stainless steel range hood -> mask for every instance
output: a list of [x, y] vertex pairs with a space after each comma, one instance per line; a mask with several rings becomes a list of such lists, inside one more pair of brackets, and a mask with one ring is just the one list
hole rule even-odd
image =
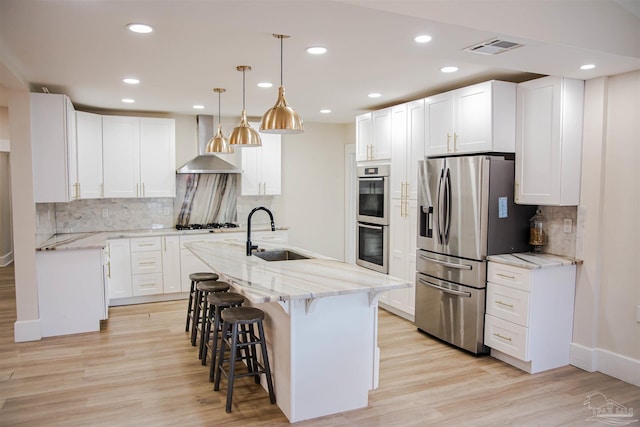
[[198, 131], [198, 143], [199, 155], [189, 161], [177, 169], [176, 173], [241, 173], [241, 169], [230, 163], [224, 160], [215, 154], [205, 152], [206, 144], [213, 135], [213, 116], [201, 115], [197, 115]]

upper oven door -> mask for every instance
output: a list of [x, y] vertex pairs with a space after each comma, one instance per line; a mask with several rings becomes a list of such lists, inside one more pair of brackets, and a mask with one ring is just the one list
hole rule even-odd
[[389, 176], [365, 177], [360, 176], [358, 179], [357, 221], [381, 225], [389, 225]]

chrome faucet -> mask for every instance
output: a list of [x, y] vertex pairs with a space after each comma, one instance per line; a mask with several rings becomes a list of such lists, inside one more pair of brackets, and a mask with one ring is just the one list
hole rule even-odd
[[271, 211], [265, 207], [261, 206], [255, 208], [249, 213], [247, 223], [247, 231], [246, 254], [247, 256], [251, 256], [253, 250], [259, 247], [256, 245], [252, 245], [251, 238], [251, 221], [253, 214], [257, 211], [262, 210], [267, 212], [270, 218], [271, 222], [271, 231], [275, 231], [274, 219], [273, 215]]

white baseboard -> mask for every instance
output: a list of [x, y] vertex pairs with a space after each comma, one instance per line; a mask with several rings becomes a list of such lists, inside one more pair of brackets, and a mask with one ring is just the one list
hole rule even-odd
[[13, 251], [10, 252], [4, 255], [0, 256], [0, 267], [5, 267], [12, 263], [13, 261]]
[[37, 320], [23, 321], [16, 321], [14, 324], [14, 338], [15, 342], [37, 341], [42, 339], [42, 333], [40, 321], [38, 318]]
[[570, 364], [590, 372], [598, 371], [605, 374], [640, 387], [640, 360], [638, 360], [603, 349], [599, 348], [590, 348], [572, 342], [570, 356]]

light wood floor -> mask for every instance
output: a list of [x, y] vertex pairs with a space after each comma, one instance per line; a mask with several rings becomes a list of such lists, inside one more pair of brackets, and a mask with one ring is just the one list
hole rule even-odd
[[[110, 320], [103, 322], [101, 332], [43, 339], [37, 342], [13, 343], [13, 324], [16, 318], [13, 266], [0, 269], [0, 426], [237, 426], [286, 425], [287, 421], [277, 406], [269, 404], [267, 393], [248, 378], [236, 383], [232, 414], [225, 413], [225, 393], [213, 391], [208, 379], [208, 367], [200, 366], [195, 348], [190, 345], [184, 331], [185, 301], [117, 307], [110, 309]], [[489, 357], [474, 357], [419, 333], [411, 323], [380, 310], [379, 344], [381, 349], [380, 388], [370, 392], [369, 407], [296, 424], [302, 426], [564, 426], [602, 425], [586, 421], [592, 412], [582, 404], [589, 393], [598, 390], [617, 402], [640, 413], [640, 388], [598, 373], [589, 373], [570, 366], [532, 376]]]

